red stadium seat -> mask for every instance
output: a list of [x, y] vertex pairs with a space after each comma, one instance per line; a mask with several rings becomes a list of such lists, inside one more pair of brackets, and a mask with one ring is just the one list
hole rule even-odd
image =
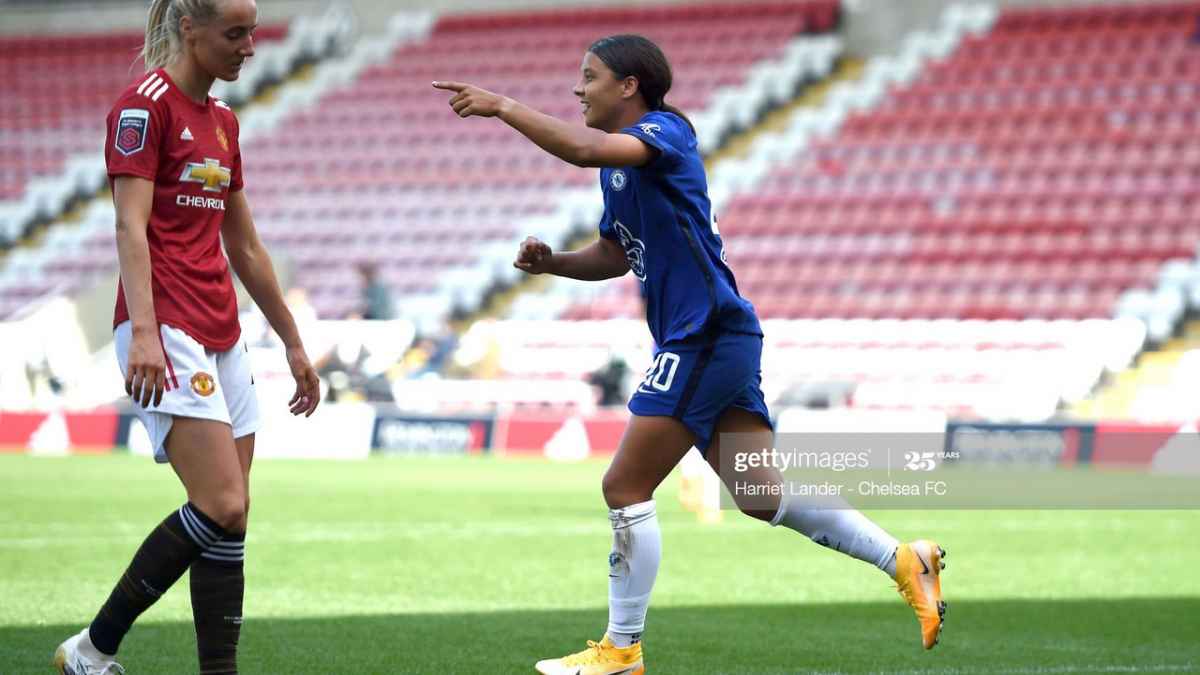
[[[807, 317], [1087, 318], [1109, 316], [1122, 289], [1151, 286], [1163, 260], [1193, 256], [1200, 239], [1200, 111], [1200, 47], [1192, 43], [1200, 13], [1200, 2], [1005, 11], [989, 34], [966, 37], [956, 53], [930, 64], [912, 84], [895, 87], [876, 109], [850, 114], [833, 139], [815, 141], [794, 165], [776, 167], [754, 194], [738, 196], [725, 210], [723, 231], [744, 291], [764, 316]], [[951, 196], [916, 187], [911, 175], [980, 177]], [[895, 193], [886, 198], [865, 197], [861, 186], [883, 183]]]

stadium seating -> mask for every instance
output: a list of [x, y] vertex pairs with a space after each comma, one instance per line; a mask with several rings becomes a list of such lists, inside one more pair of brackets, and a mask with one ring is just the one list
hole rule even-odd
[[[766, 317], [1068, 319], [1161, 315], [1173, 325], [1186, 305], [1180, 293], [1157, 288], [1165, 261], [1192, 259], [1200, 238], [1200, 46], [1191, 41], [1200, 15], [1200, 2], [1154, 5], [1011, 10], [1001, 14], [990, 31], [965, 32], [930, 48], [923, 63], [898, 59], [879, 66], [902, 72], [881, 87], [874, 81], [846, 91], [838, 113], [813, 123], [789, 146], [799, 152], [772, 158], [774, 163], [732, 196], [720, 211], [721, 228], [742, 291]], [[627, 284], [569, 307], [565, 317], [598, 318], [638, 315], [636, 291]], [[1193, 293], [1200, 288], [1200, 266], [1178, 261], [1172, 271]]]
[[[122, 32], [14, 38], [0, 38], [0, 70], [10, 87], [0, 105], [0, 247], [21, 240], [30, 225], [55, 219], [76, 199], [89, 198], [105, 185], [105, 171], [100, 146], [104, 137], [103, 119], [116, 94], [143, 70], [137, 51], [143, 38], [140, 32]], [[236, 82], [216, 82], [211, 93], [236, 107], [265, 86], [285, 78], [296, 66], [322, 58], [352, 36], [352, 19], [344, 8], [331, 7], [318, 17], [297, 17], [287, 24], [263, 25], [256, 32], [256, 54]]]
[[[505, 126], [484, 120], [459, 120], [446, 108], [446, 96], [430, 88], [431, 79], [462, 79], [506, 93], [559, 117], [578, 120], [579, 105], [571, 94], [583, 49], [598, 36], [636, 29], [659, 41], [673, 61], [676, 82], [669, 101], [704, 118], [707, 148], [715, 146], [723, 129], [748, 122], [746, 110], [756, 113], [791, 96], [790, 87], [830, 66], [837, 48], [826, 42], [810, 49], [792, 50], [797, 34], [831, 30], [837, 19], [837, 1], [811, 0], [807, 2], [728, 4], [560, 10], [444, 17], [424, 39], [392, 42], [381, 56], [355, 70], [331, 63], [321, 79], [338, 79], [311, 100], [290, 97], [273, 110], [270, 123], [243, 143], [247, 187], [262, 236], [274, 254], [289, 261], [322, 317], [343, 317], [359, 310], [361, 282], [355, 268], [373, 262], [397, 296], [402, 313], [425, 322], [440, 322], [455, 307], [472, 311], [507, 265], [514, 247], [534, 220], [565, 232], [571, 218], [560, 218], [565, 194], [594, 191], [595, 171], [572, 168], [536, 149]], [[89, 234], [63, 251], [18, 255], [8, 266], [47, 271], [27, 282], [0, 284], [0, 318], [50, 290], [85, 286], [94, 275], [111, 274], [115, 268], [110, 229], [89, 225]], [[735, 112], [727, 93], [745, 82], [769, 78], [777, 84], [755, 89], [755, 96]], [[79, 137], [95, 139], [98, 129], [84, 129]], [[103, 206], [86, 215], [103, 219]]]
[[[444, 315], [452, 304], [472, 311], [493, 278], [496, 261], [480, 254], [497, 245], [507, 257], [524, 233], [518, 228], [523, 219], [554, 216], [557, 192], [594, 186], [595, 171], [570, 167], [532, 146], [506, 127], [486, 120], [459, 120], [447, 111], [444, 95], [429, 88], [431, 79], [463, 80], [500, 91], [556, 116], [577, 120], [580, 108], [571, 93], [582, 52], [595, 37], [636, 27], [660, 42], [673, 60], [677, 85], [669, 99], [686, 110], [703, 110], [718, 87], [743, 81], [753, 64], [780, 51], [800, 30], [831, 25], [833, 3], [749, 5], [732, 17], [719, 6], [575, 10], [442, 18], [428, 39], [400, 47], [387, 62], [374, 66], [310, 109], [287, 117], [279, 131], [247, 148], [247, 172], [256, 180], [255, 207], [265, 237], [274, 250], [287, 251], [301, 271], [296, 281], [307, 287], [322, 316], [342, 316], [359, 308], [360, 284], [353, 267], [362, 262], [376, 263], [410, 315]], [[338, 139], [339, 153], [312, 161], [296, 161], [327, 146], [331, 134]], [[458, 276], [464, 286], [445, 294], [447, 278]], [[411, 300], [433, 297], [433, 304], [413, 304]]]

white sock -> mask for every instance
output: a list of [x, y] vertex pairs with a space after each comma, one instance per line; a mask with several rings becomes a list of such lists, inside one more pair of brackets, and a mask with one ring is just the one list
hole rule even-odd
[[105, 654], [95, 647], [90, 638], [90, 630], [83, 630], [83, 636], [77, 646], [77, 650], [86, 658], [94, 662], [107, 662], [113, 659], [115, 655]]
[[783, 498], [776, 516], [770, 521], [772, 526], [782, 525], [807, 536], [817, 543], [876, 566], [891, 577], [895, 577], [895, 552], [900, 542], [843, 500], [822, 499], [818, 501], [809, 501]]
[[661, 557], [661, 533], [656, 513], [654, 500], [612, 510], [609, 514], [613, 529], [613, 549], [609, 557], [609, 621], [607, 632], [610, 640], [618, 647], [627, 647], [640, 640], [644, 627], [650, 596], [656, 577]]

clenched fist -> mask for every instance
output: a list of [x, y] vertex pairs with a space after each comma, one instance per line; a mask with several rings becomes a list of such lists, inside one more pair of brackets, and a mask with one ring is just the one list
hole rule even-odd
[[553, 256], [551, 248], [545, 243], [534, 237], [527, 237], [521, 244], [514, 264], [516, 268], [531, 274], [540, 274], [550, 272]]

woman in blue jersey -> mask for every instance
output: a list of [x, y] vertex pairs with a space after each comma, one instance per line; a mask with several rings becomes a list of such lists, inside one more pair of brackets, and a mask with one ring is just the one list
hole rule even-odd
[[[727, 481], [733, 475], [728, 466], [736, 448], [721, 446], [723, 440], [745, 448], [773, 448], [773, 428], [760, 386], [762, 331], [752, 305], [738, 294], [707, 193], [706, 175], [690, 120], [664, 100], [672, 84], [671, 68], [658, 46], [640, 35], [616, 35], [596, 41], [585, 53], [575, 93], [582, 105], [586, 129], [540, 113], [512, 99], [460, 82], [433, 82], [434, 87], [454, 92], [449, 103], [458, 116], [498, 117], [552, 155], [578, 166], [599, 167], [605, 208], [597, 241], [577, 251], [556, 253], [545, 243], [530, 237], [522, 243], [514, 265], [525, 272], [597, 281], [633, 273], [642, 285], [650, 331], [658, 348], [648, 374], [630, 401], [631, 419], [602, 485], [615, 537], [610, 558], [609, 626], [603, 640], [578, 653], [537, 663], [538, 672], [598, 675], [644, 672], [641, 639], [650, 595], [660, 561], [661, 540], [653, 492], [693, 445]], [[930, 541], [901, 544], [850, 506], [817, 508], [799, 500], [762, 497], [737, 503], [750, 516], [800, 532], [825, 545], [878, 566], [892, 576], [920, 619], [925, 647], [932, 647], [940, 631], [942, 607], [938, 574], [942, 550]], [[778, 486], [782, 479], [776, 470], [738, 473], [738, 481]]]

